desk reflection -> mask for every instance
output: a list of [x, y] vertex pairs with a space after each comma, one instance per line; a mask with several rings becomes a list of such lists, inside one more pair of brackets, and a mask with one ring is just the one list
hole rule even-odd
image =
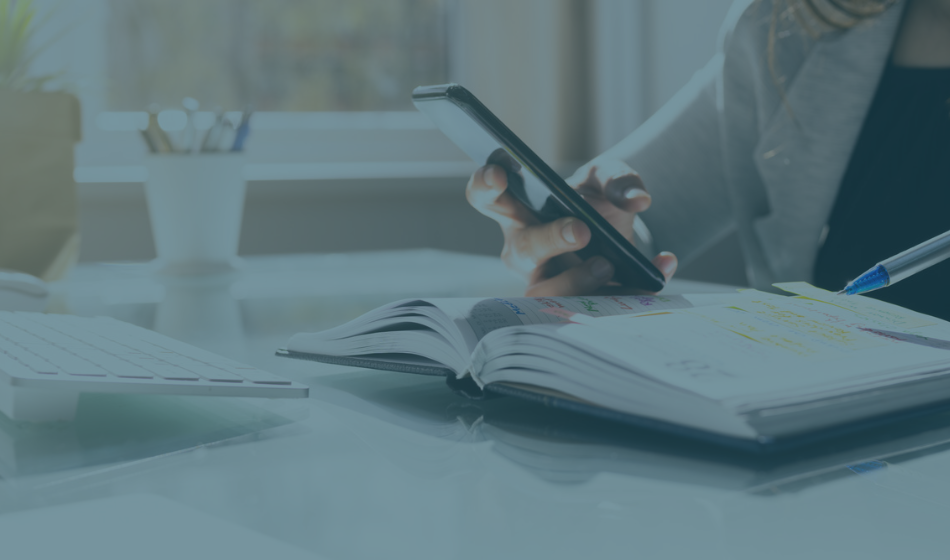
[[[557, 484], [582, 484], [604, 473], [737, 491], [764, 496], [798, 491], [841, 478], [892, 469], [901, 462], [950, 449], [950, 413], [936, 414], [792, 451], [766, 456], [757, 456], [547, 407], [508, 397], [473, 402], [450, 392], [443, 381], [404, 374], [363, 370], [310, 379], [312, 397], [344, 409], [349, 427], [396, 463], [421, 455], [407, 452], [407, 441], [393, 441], [390, 432], [379, 431], [379, 423], [394, 424], [410, 430], [459, 443], [489, 444], [496, 455], [547, 482]], [[408, 470], [432, 469], [432, 465], [406, 464]]]
[[76, 469], [88, 469], [172, 454], [210, 445], [233, 444], [275, 436], [275, 429], [295, 423], [306, 417], [307, 409], [301, 404], [221, 397], [215, 398], [156, 395], [84, 394], [80, 396], [75, 420], [67, 422], [37, 423], [17, 423], [0, 414], [0, 477], [9, 481], [25, 477], [69, 471], [73, 477]]
[[159, 277], [164, 289], [164, 297], [157, 304], [153, 329], [160, 333], [195, 345], [242, 362], [247, 362], [247, 346], [239, 302], [231, 295], [236, 276], [228, 273], [214, 276], [189, 278]]

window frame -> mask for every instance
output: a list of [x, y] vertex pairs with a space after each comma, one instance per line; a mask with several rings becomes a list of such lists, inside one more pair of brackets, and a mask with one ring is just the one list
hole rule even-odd
[[[378, 178], [390, 173], [400, 177], [466, 176], [475, 166], [423, 117], [411, 111], [330, 113], [325, 112], [259, 113], [248, 146], [248, 175], [252, 180]], [[564, 70], [549, 61], [534, 66], [530, 83], [518, 82], [517, 67], [504, 69], [500, 76], [495, 58], [506, 53], [526, 61], [536, 61], [540, 53], [563, 52], [559, 36], [550, 29], [563, 29], [565, 14], [573, 0], [521, 0], [527, 8], [520, 17], [499, 21], [494, 15], [507, 6], [507, 0], [446, 0], [449, 80], [468, 85], [518, 134], [557, 169], [569, 169], [580, 161], [558, 161], [559, 143], [576, 132], [552, 117], [571, 105], [559, 96], [564, 86]], [[665, 76], [656, 53], [658, 38], [671, 30], [656, 28], [671, 24], [659, 16], [656, 0], [592, 0], [588, 3], [587, 32], [592, 83], [589, 113], [593, 154], [601, 153], [635, 129], [657, 108], [655, 81]], [[81, 3], [56, 0], [35, 0], [40, 7], [55, 9], [55, 22], [36, 38], [43, 43], [57, 33], [56, 47], [36, 60], [37, 71], [44, 74], [68, 68], [82, 103], [84, 139], [76, 148], [77, 182], [142, 182], [144, 175], [145, 146], [135, 131], [107, 131], [95, 125], [105, 106], [104, 77], [107, 70], [105, 56], [90, 53], [90, 49], [102, 53], [108, 15], [107, 0], [85, 0]], [[523, 97], [507, 95], [511, 84], [549, 92], [542, 103], [525, 104]], [[343, 134], [354, 148], [341, 159], [338, 152], [326, 157], [319, 148], [330, 145]], [[486, 44], [482, 30], [489, 21], [501, 26]], [[281, 154], [298, 153], [294, 161]], [[530, 46], [523, 54], [518, 46]], [[300, 153], [310, 145], [313, 152]], [[69, 22], [64, 34], [62, 21]]]
[[[388, 177], [460, 177], [468, 175], [475, 166], [462, 152], [446, 141], [444, 135], [423, 115], [413, 110], [401, 111], [326, 112], [318, 111], [284, 112], [259, 112], [252, 117], [252, 129], [246, 147], [248, 180], [275, 180], [372, 179]], [[107, 41], [108, 7], [106, 0], [85, 0], [81, 3], [65, 3], [58, 0], [37, 0], [39, 11], [50, 11], [50, 19], [37, 35], [38, 44], [51, 41], [53, 46], [36, 59], [35, 70], [42, 73], [67, 70], [65, 80], [81, 101], [83, 137], [76, 147], [74, 178], [77, 183], [141, 183], [146, 179], [145, 162], [147, 149], [134, 125], [141, 120], [141, 112], [106, 111]], [[447, 30], [457, 26], [453, 21], [458, 0], [446, 0]], [[458, 35], [447, 31], [450, 70], [452, 57], [461, 48], [454, 44]], [[348, 152], [328, 148], [340, 143], [342, 137]], [[100, 126], [107, 120], [111, 126]]]

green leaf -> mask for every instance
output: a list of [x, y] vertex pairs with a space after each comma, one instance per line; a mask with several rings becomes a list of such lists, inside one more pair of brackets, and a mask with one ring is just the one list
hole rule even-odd
[[0, 0], [0, 88], [27, 91], [39, 91], [62, 76], [63, 72], [39, 76], [30, 76], [29, 71], [36, 58], [62, 37], [63, 33], [58, 33], [40, 45], [31, 45], [35, 38], [37, 29], [48, 24], [53, 12], [48, 11], [38, 18], [34, 0]]

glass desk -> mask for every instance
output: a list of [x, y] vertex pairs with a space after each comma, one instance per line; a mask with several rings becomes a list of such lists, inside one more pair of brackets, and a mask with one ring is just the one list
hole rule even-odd
[[[242, 271], [228, 277], [172, 280], [153, 277], [149, 265], [82, 265], [65, 282], [54, 285], [53, 312], [114, 316], [308, 384], [310, 400], [280, 400], [124, 395], [82, 395], [75, 422], [40, 425], [16, 424], [0, 417], [0, 555], [7, 558], [10, 546], [30, 547], [31, 530], [64, 523], [99, 544], [115, 541], [131, 559], [139, 546], [162, 558], [175, 556], [174, 546], [230, 559], [267, 551], [270, 557], [383, 558], [877, 558], [946, 556], [945, 517], [950, 501], [950, 415], [933, 416], [788, 455], [763, 459], [741, 455], [507, 399], [475, 402], [454, 395], [437, 379], [288, 360], [272, 355], [295, 331], [327, 329], [387, 302], [405, 297], [518, 295], [522, 288], [494, 258], [429, 251], [247, 258]], [[671, 292], [719, 291], [726, 288], [678, 281]], [[42, 543], [80, 556], [69, 541]], [[168, 537], [153, 544], [134, 529]]]

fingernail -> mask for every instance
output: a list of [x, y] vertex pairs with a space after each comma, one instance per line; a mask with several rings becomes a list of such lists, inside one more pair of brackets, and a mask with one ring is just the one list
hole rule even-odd
[[495, 182], [495, 170], [494, 166], [490, 166], [486, 167], [484, 171], [482, 171], [482, 180], [486, 182], [484, 183], [490, 187], [497, 186]]
[[605, 259], [597, 256], [594, 260], [591, 266], [591, 273], [596, 280], [603, 281], [609, 279], [613, 273], [613, 266]]
[[627, 199], [631, 200], [635, 198], [642, 197], [650, 198], [650, 195], [645, 190], [635, 187], [629, 187], [623, 191], [623, 197]]
[[[677, 262], [674, 258], [674, 260], [668, 260], [664, 261], [660, 268], [663, 274], [667, 276], [671, 275], [675, 270], [677, 266]], [[672, 253], [667, 252], [663, 252], [659, 255], [666, 256], [672, 256]]]
[[652, 204], [652, 198], [650, 194], [643, 190], [638, 188], [633, 187], [624, 192], [624, 197], [633, 202], [633, 212], [640, 212], [646, 210]]
[[575, 220], [570, 220], [562, 227], [561, 234], [565, 242], [569, 244], [576, 244], [576, 236], [574, 230]]

